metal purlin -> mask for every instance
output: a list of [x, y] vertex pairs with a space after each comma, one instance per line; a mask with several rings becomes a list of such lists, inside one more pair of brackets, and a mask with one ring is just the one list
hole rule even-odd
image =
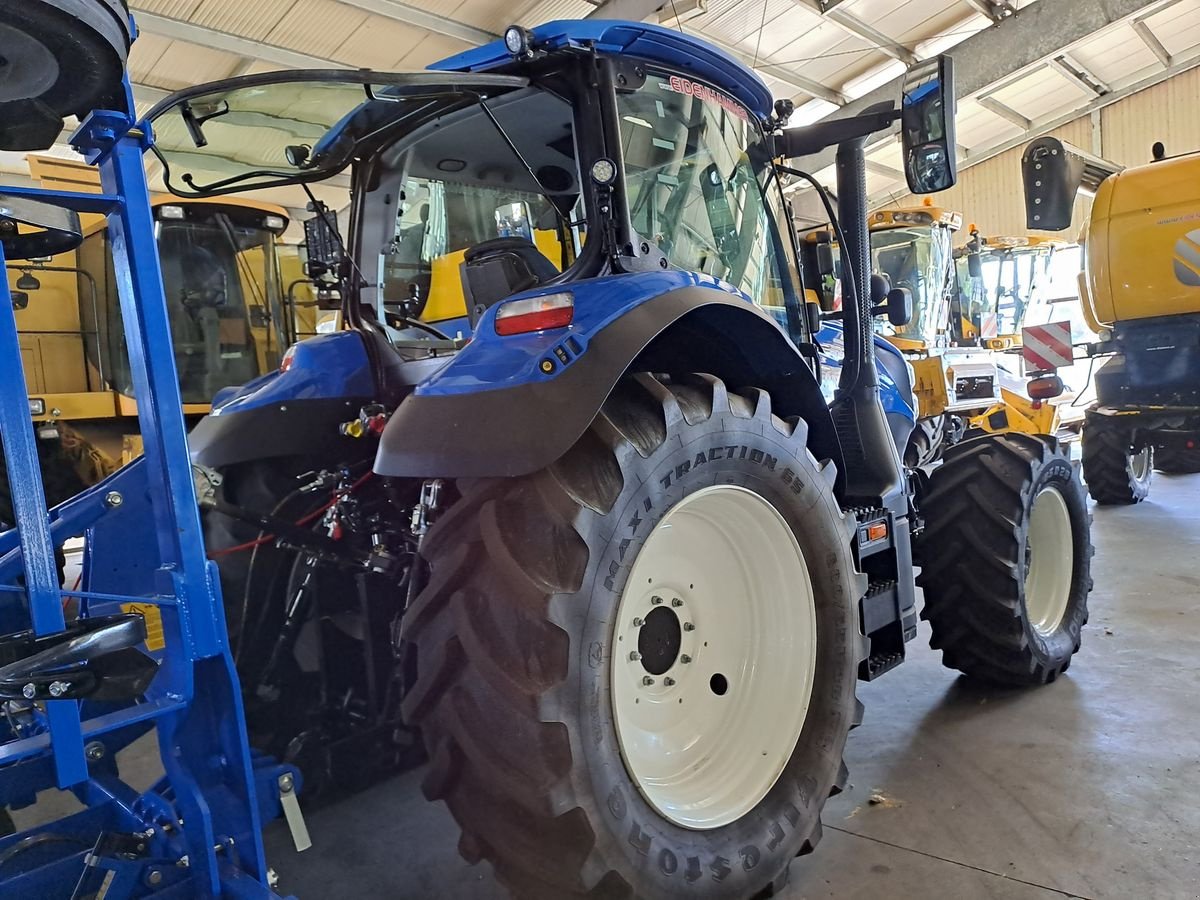
[[[64, 593], [79, 597], [86, 610], [126, 602], [158, 605], [166, 644], [151, 692], [139, 703], [89, 719], [79, 700], [46, 700], [47, 733], [0, 743], [0, 779], [30, 777], [44, 770], [31, 764], [52, 756], [54, 783], [91, 805], [115, 804], [115, 821], [126, 827], [146, 826], [160, 858], [185, 857], [189, 896], [274, 897], [268, 888], [256, 786], [238, 684], [228, 645], [216, 569], [205, 557], [143, 157], [153, 140], [147, 124], [139, 126], [125, 112], [95, 111], [83, 123], [70, 141], [101, 173], [102, 194], [0, 187], [2, 194], [107, 216], [145, 457], [53, 511], [47, 510], [9, 286], [0, 278], [0, 428], [18, 528], [0, 536], [0, 569], [23, 568], [24, 589], [8, 586], [0, 596], [1, 621], [11, 622], [22, 595], [28, 598], [28, 618], [37, 636], [61, 632], [65, 626], [54, 546], [64, 538], [102, 522], [113, 486], [121, 487], [152, 516], [157, 547], [122, 547], [132, 560], [140, 552], [158, 563], [153, 592], [90, 593], [94, 557], [86, 560], [84, 590]], [[166, 777], [155, 789], [140, 796], [116, 779], [90, 774], [84, 744], [100, 735], [115, 735], [138, 722], [155, 724]], [[126, 79], [127, 110], [136, 108]], [[152, 823], [175, 822], [156, 831]], [[0, 870], [0, 894], [6, 882]]]

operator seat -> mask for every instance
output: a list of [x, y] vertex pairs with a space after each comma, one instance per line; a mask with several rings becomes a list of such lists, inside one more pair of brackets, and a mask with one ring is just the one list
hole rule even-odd
[[502, 237], [485, 241], [469, 248], [465, 253], [460, 271], [469, 320], [473, 328], [488, 307], [516, 293], [538, 286], [558, 276], [558, 269], [530, 240], [520, 237]]

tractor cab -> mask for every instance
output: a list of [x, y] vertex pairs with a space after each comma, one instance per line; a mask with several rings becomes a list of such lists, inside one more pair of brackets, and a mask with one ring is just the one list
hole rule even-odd
[[[981, 236], [972, 224], [969, 243], [955, 251], [958, 299], [964, 341], [995, 350], [1020, 349], [1022, 328], [1026, 325], [1043, 324], [1064, 316], [1071, 318], [1077, 296], [1074, 278], [1079, 268], [1076, 248], [1060, 240], [1035, 236]], [[1055, 304], [1067, 304], [1067, 309], [1055, 308]]]
[[[158, 198], [151, 203], [183, 401], [195, 411], [205, 411], [219, 389], [246, 382], [276, 368], [288, 343], [274, 243], [288, 222], [284, 209], [228, 197], [219, 201]], [[79, 307], [88, 363], [133, 411], [133, 383], [113, 268], [109, 233], [100, 222], [87, 231], [78, 252]]]
[[877, 329], [902, 351], [922, 351], [944, 343], [952, 281], [951, 259], [953, 234], [962, 226], [962, 214], [925, 203], [922, 207], [910, 209], [881, 210], [872, 214], [869, 220], [872, 272], [886, 277], [892, 287], [906, 288], [912, 296], [912, 316], [908, 324], [897, 326], [886, 320], [877, 320]]

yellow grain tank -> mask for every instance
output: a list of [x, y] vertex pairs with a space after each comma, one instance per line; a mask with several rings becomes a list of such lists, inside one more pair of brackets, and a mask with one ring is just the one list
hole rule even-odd
[[1107, 326], [1123, 321], [1200, 312], [1200, 155], [1190, 155], [1125, 170], [1104, 180], [1097, 190], [1085, 240], [1085, 281], [1087, 298], [1097, 323]]

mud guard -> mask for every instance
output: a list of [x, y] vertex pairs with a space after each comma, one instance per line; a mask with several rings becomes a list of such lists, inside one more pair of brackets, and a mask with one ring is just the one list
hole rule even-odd
[[[495, 353], [492, 358], [501, 364], [484, 367], [470, 357], [487, 354], [485, 347], [510, 339], [492, 337], [490, 315], [480, 322], [475, 341], [446, 370], [441, 384], [424, 385], [404, 400], [384, 430], [374, 468], [379, 475], [402, 477], [516, 477], [539, 470], [563, 455], [586, 430], [621, 377], [631, 371], [710, 373], [726, 381], [731, 388], [758, 387], [771, 392], [775, 413], [784, 418], [799, 416], [808, 423], [810, 450], [820, 458], [833, 459], [841, 472], [841, 453], [833, 423], [812, 370], [773, 320], [760, 309], [728, 291], [692, 283], [637, 302], [593, 331], [537, 333], [545, 342], [534, 378], [523, 377], [518, 368], [527, 362], [528, 353]], [[455, 369], [471, 373], [471, 378], [458, 378], [461, 391], [442, 388]], [[577, 297], [577, 324], [581, 324]]]

